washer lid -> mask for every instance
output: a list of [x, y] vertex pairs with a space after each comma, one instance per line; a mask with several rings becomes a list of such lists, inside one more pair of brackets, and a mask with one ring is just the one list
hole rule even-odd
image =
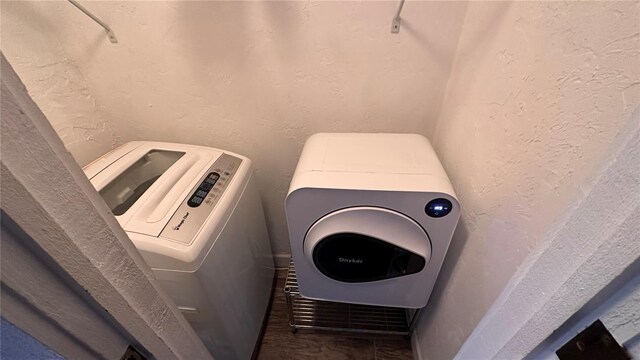
[[[125, 231], [158, 237], [189, 192], [196, 185], [195, 183], [213, 163], [223, 155], [222, 151], [185, 145], [157, 143], [144, 143], [113, 162], [90, 180], [105, 201]], [[106, 156], [105, 163], [110, 160]]]
[[413, 274], [421, 271], [429, 261], [431, 256], [431, 244], [428, 235], [420, 225], [410, 218], [400, 213], [388, 209], [373, 207], [354, 207], [336, 211], [321, 218], [307, 232], [303, 245], [305, 257], [322, 273], [332, 279], [344, 282], [368, 282]]

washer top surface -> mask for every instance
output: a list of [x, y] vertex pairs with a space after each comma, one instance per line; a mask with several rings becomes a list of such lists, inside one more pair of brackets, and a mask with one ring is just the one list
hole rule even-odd
[[141, 141], [128, 143], [98, 159], [84, 168], [86, 174], [129, 237], [151, 267], [187, 271], [194, 271], [198, 269], [233, 212], [251, 176], [252, 170], [250, 159], [218, 149], [191, 145]]

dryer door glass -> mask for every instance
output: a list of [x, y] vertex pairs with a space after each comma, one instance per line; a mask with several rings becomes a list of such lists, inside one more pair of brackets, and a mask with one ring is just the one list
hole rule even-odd
[[318, 242], [313, 251], [313, 260], [317, 268], [325, 275], [335, 280], [346, 282], [366, 282], [393, 278], [417, 273], [423, 269], [426, 262], [425, 258], [421, 256], [376, 238], [365, 235], [352, 233], [340, 233], [330, 235]]

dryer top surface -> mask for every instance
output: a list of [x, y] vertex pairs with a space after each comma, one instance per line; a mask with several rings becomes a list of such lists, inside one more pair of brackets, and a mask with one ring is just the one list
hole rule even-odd
[[440, 175], [443, 171], [436, 154], [428, 140], [422, 136], [413, 134], [370, 134], [348, 133], [336, 133], [334, 134], [316, 134], [308, 139], [300, 163], [301, 171], [331, 171], [389, 173], [396, 174], [419, 174]]
[[384, 191], [408, 191], [442, 193], [456, 197], [448, 177], [429, 141], [425, 137], [416, 134], [356, 133], [320, 133], [310, 137], [306, 142], [289, 188], [289, 194], [301, 188], [323, 188]]

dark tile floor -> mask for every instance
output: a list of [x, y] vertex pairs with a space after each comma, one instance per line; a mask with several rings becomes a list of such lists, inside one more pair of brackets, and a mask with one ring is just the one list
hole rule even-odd
[[371, 336], [358, 334], [338, 333], [322, 331], [300, 330], [296, 333], [292, 333], [289, 326], [285, 296], [283, 290], [285, 272], [278, 272], [278, 277], [271, 309], [260, 348], [256, 359], [263, 360], [298, 359], [302, 360], [309, 359], [366, 359], [371, 360], [394, 359], [412, 359], [412, 352], [409, 339], [398, 336]]

